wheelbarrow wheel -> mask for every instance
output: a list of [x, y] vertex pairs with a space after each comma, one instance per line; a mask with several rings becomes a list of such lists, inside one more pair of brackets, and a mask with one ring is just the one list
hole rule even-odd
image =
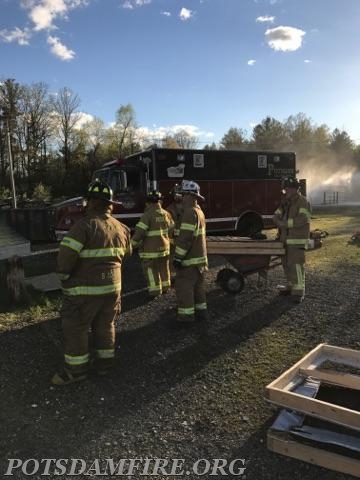
[[219, 271], [216, 278], [216, 282], [221, 286], [223, 287], [223, 284], [227, 277], [234, 271], [228, 268], [224, 268]]
[[217, 281], [220, 285], [227, 293], [236, 294], [242, 291], [245, 283], [243, 274], [242, 274], [231, 269], [222, 269], [217, 276]]

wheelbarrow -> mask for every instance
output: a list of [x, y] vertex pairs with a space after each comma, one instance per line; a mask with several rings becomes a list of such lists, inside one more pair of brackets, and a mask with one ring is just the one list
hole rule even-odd
[[245, 283], [245, 277], [252, 274], [258, 273], [260, 277], [266, 278], [268, 271], [282, 264], [281, 257], [285, 254], [285, 250], [281, 242], [273, 240], [255, 240], [245, 237], [207, 237], [207, 242], [208, 254], [219, 254], [235, 269], [229, 268], [224, 268], [219, 271], [217, 275], [216, 281], [227, 293], [236, 294], [243, 290]]

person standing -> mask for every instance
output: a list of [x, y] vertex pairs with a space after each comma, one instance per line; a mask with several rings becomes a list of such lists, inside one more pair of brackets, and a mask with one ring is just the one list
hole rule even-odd
[[197, 200], [205, 200], [200, 194], [200, 187], [195, 181], [183, 180], [180, 190], [183, 196], [183, 210], [181, 221], [179, 234], [175, 242], [175, 252], [173, 262], [176, 271], [175, 288], [178, 306], [177, 311], [177, 321], [180, 324], [192, 324], [196, 319], [203, 320], [207, 320], [208, 316], [204, 278], [204, 273], [208, 268], [208, 264], [206, 244], [206, 223], [204, 214], [198, 204]]
[[121, 309], [121, 269], [124, 255], [131, 252], [130, 229], [111, 216], [113, 205], [113, 194], [109, 185], [97, 179], [88, 186], [87, 197], [88, 201], [85, 216], [75, 223], [61, 242], [57, 260], [59, 277], [62, 282], [63, 302], [61, 313], [65, 355], [63, 371], [54, 375], [51, 382], [55, 385], [64, 385], [86, 379], [90, 363], [90, 354], [88, 333], [90, 328], [92, 333], [95, 356], [95, 368], [98, 374], [105, 374], [113, 366], [115, 354], [115, 323]]
[[170, 239], [170, 259], [169, 257], [170, 272], [172, 280], [175, 278], [175, 270], [173, 265], [173, 261], [175, 250], [175, 241], [179, 234], [180, 230], [181, 217], [183, 209], [182, 200], [182, 196], [179, 190], [180, 186], [176, 183], [170, 192], [169, 192], [172, 199], [172, 202], [168, 205], [166, 209], [170, 214], [174, 223], [173, 235]]
[[286, 178], [283, 180], [284, 198], [281, 204], [274, 214], [273, 221], [279, 230], [279, 240], [284, 243], [285, 251], [285, 255], [283, 262], [287, 285], [280, 289], [279, 295], [290, 295], [292, 300], [296, 303], [300, 303], [304, 300], [305, 294], [305, 251], [307, 248], [309, 240], [311, 212], [310, 204], [305, 197], [300, 194], [300, 182], [295, 178]]
[[169, 266], [170, 244], [170, 237], [173, 231], [174, 225], [170, 214], [161, 207], [162, 194], [158, 191], [154, 190], [148, 193], [145, 210], [139, 222], [136, 224], [135, 231], [131, 239], [132, 247], [139, 249], [139, 256], [141, 260], [144, 273], [147, 283], [149, 297], [154, 298], [163, 293], [166, 293], [170, 287], [170, 271]]

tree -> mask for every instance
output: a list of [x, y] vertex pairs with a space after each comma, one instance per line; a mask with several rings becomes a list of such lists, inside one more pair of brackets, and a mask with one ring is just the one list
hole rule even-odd
[[343, 130], [341, 131], [337, 128], [335, 128], [332, 133], [330, 139], [330, 146], [336, 153], [341, 154], [345, 153], [345, 154], [354, 149], [354, 144], [347, 132]]
[[18, 123], [17, 133], [24, 174], [27, 176], [28, 186], [27, 190], [30, 192], [35, 184], [40, 182], [42, 178], [46, 175], [47, 155], [48, 154], [47, 143], [53, 133], [50, 120], [50, 108], [48, 88], [44, 83], [38, 83], [30, 86], [24, 86], [19, 104], [21, 120]]
[[312, 141], [313, 130], [312, 126], [311, 121], [304, 113], [298, 113], [297, 115], [293, 115], [289, 116], [285, 123], [285, 128], [288, 136], [291, 143], [297, 147]]
[[207, 144], [202, 148], [205, 150], [217, 150], [217, 146], [215, 142], [210, 143], [212, 144]]
[[96, 117], [89, 121], [85, 123], [80, 130], [82, 133], [82, 139], [85, 145], [85, 149], [89, 167], [91, 172], [99, 166], [101, 151], [103, 147], [105, 141], [106, 135], [106, 131], [104, 123], [100, 118]]
[[239, 128], [232, 127], [225, 133], [220, 142], [220, 149], [237, 150], [242, 148], [246, 142], [245, 138], [246, 135], [245, 131]]
[[[7, 143], [8, 162], [10, 169], [10, 179], [13, 197], [13, 205], [16, 209], [16, 196], [14, 174], [14, 170], [13, 157], [14, 147], [13, 143], [16, 124], [19, 109], [18, 108], [19, 99], [21, 95], [22, 89], [21, 85], [17, 83], [14, 79], [8, 79], [0, 84], [0, 113], [2, 134], [1, 137], [6, 139], [5, 143]], [[5, 175], [6, 169], [5, 156], [3, 156], [1, 168]], [[1, 153], [5, 153], [5, 148], [3, 148]]]
[[177, 142], [173, 136], [169, 135], [166, 135], [162, 140], [162, 148], [179, 148], [179, 146]]
[[275, 150], [280, 149], [289, 144], [289, 138], [284, 125], [279, 121], [271, 117], [266, 117], [261, 123], [255, 126], [252, 133], [253, 141], [258, 149], [273, 149]]
[[114, 138], [116, 144], [117, 152], [116, 150], [117, 157], [121, 158], [122, 157], [128, 154], [134, 153], [135, 148], [136, 128], [137, 128], [136, 121], [135, 111], [130, 103], [126, 104], [128, 105], [123, 105], [117, 110], [116, 115], [116, 122], [113, 128]]
[[178, 143], [179, 148], [188, 149], [196, 149], [198, 146], [198, 138], [194, 135], [189, 132], [185, 129], [180, 129], [174, 133], [173, 136], [174, 140]]
[[80, 104], [80, 99], [70, 88], [64, 87], [59, 90], [59, 92], [51, 97], [51, 105], [55, 114], [55, 120], [58, 126], [58, 133], [61, 144], [61, 149], [63, 156], [65, 172], [65, 177], [69, 168], [71, 157], [71, 143], [73, 134], [80, 117], [80, 113], [78, 111]]

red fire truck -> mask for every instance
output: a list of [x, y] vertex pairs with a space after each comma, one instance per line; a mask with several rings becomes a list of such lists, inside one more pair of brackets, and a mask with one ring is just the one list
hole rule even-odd
[[[296, 155], [292, 152], [248, 151], [174, 149], [151, 148], [129, 156], [124, 159], [109, 162], [93, 173], [93, 179], [98, 178], [110, 184], [114, 192], [114, 197], [120, 204], [114, 208], [113, 215], [130, 227], [134, 227], [144, 210], [146, 195], [149, 190], [156, 189], [164, 193], [164, 207], [170, 202], [169, 193], [173, 186], [185, 179], [194, 180], [200, 185], [201, 193], [206, 200], [202, 207], [205, 213], [207, 224], [207, 230], [209, 234], [229, 232], [240, 235], [249, 236], [271, 226], [271, 218], [280, 201], [282, 177], [296, 175]], [[57, 240], [62, 237], [83, 213], [84, 200], [81, 196], [56, 205], [55, 230]]]

